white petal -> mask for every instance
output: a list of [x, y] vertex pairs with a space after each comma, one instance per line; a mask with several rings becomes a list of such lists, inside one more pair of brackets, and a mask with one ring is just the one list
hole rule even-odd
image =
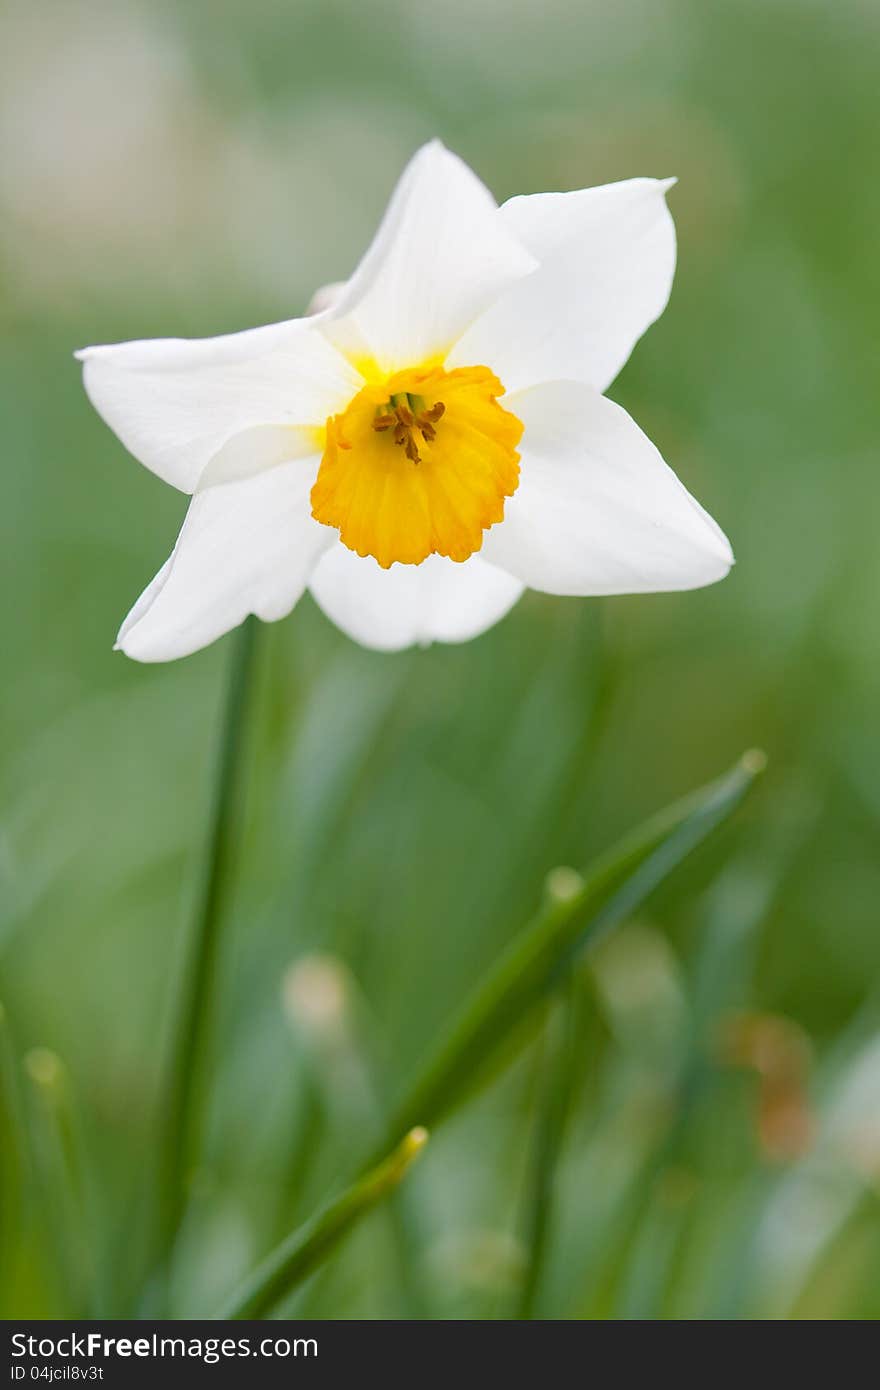
[[519, 488], [505, 506], [505, 520], [487, 533], [482, 552], [487, 559], [506, 568], [533, 588], [554, 594], [591, 595], [690, 589], [722, 579], [734, 561], [727, 538], [666, 465], [658, 452], [624, 410], [582, 383], [558, 382], [535, 387], [506, 402], [524, 423]]
[[261, 425], [240, 432], [227, 441], [205, 466], [199, 479], [197, 492], [218, 484], [244, 479], [291, 460], [314, 456], [316, 443], [313, 429], [295, 426]]
[[384, 571], [372, 557], [361, 558], [338, 542], [320, 561], [309, 583], [312, 594], [329, 618], [350, 637], [368, 648], [390, 651], [434, 641], [461, 642], [477, 636], [502, 618], [521, 595], [524, 584], [475, 555], [462, 564], [434, 555], [417, 566], [396, 564]]
[[121, 627], [116, 646], [141, 662], [170, 660], [196, 651], [240, 623], [250, 612], [269, 622], [287, 614], [301, 596], [318, 555], [335, 540], [336, 532], [311, 520], [309, 496], [319, 461], [314, 457], [281, 464], [254, 476], [205, 488], [193, 498], [172, 556], [135, 605]]
[[314, 293], [307, 309], [307, 315], [312, 316], [325, 313], [334, 308], [341, 302], [342, 298], [348, 287], [345, 281], [334, 281], [318, 288]]
[[343, 407], [362, 383], [355, 370], [306, 320], [295, 320], [235, 334], [200, 340], [156, 339], [83, 349], [77, 356], [84, 362], [84, 384], [94, 406], [127, 447], [148, 468], [182, 491], [193, 492], [206, 464], [234, 433], [264, 424], [317, 425]]
[[499, 210], [503, 221], [542, 262], [539, 271], [514, 286], [486, 311], [454, 348], [449, 366], [486, 363], [499, 375], [508, 392], [545, 381], [564, 379], [584, 380], [603, 392], [624, 365], [638, 339], [663, 311], [668, 300], [675, 267], [675, 231], [663, 194], [673, 181], [638, 179], [572, 193], [535, 195], [513, 198]]
[[348, 353], [369, 351], [384, 371], [415, 365], [436, 354], [444, 355], [469, 324], [508, 286], [534, 269], [537, 262], [502, 219], [490, 192], [463, 161], [435, 141], [419, 150], [405, 170], [395, 190], [374, 241], [334, 307], [320, 319], [322, 330]]

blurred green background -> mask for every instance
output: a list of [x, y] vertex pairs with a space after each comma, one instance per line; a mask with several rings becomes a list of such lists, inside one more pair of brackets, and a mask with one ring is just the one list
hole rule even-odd
[[[6, 0], [0, 16], [0, 299], [3, 627], [0, 987], [38, 1157], [27, 1202], [10, 1214], [0, 1288], [5, 1315], [71, 1316], [127, 1298], [130, 1248], [154, 1153], [154, 1106], [169, 1001], [197, 880], [231, 640], [168, 667], [139, 667], [110, 651], [119, 620], [170, 550], [185, 502], [126, 455], [86, 402], [71, 350], [93, 341], [224, 332], [300, 314], [316, 286], [347, 275], [365, 246], [405, 158], [435, 133], [470, 162], [498, 196], [672, 173], [680, 262], [671, 304], [612, 389], [731, 537], [739, 564], [725, 583], [698, 593], [585, 602], [529, 595], [499, 627], [469, 645], [385, 656], [357, 649], [305, 599], [289, 620], [261, 631], [258, 713], [241, 868], [225, 934], [210, 1133], [177, 1272], [175, 1311], [205, 1316], [258, 1256], [328, 1195], [467, 992], [529, 915], [554, 864], [581, 865], [639, 819], [761, 745], [771, 770], [744, 812], [585, 964], [577, 1094], [557, 1177], [557, 1215], [537, 1314], [564, 1318], [868, 1318], [880, 1315], [880, 743], [877, 730], [880, 579], [876, 410], [879, 188], [876, 177], [879, 10], [870, 0], [545, 0], [299, 0]], [[535, 1119], [534, 1048], [439, 1132], [407, 1187], [408, 1250], [376, 1213], [289, 1307], [316, 1317], [510, 1317], [523, 1264], [524, 1195]], [[39, 1108], [39, 1076], [64, 1067], [87, 1165], [85, 1226], [62, 1207]]]

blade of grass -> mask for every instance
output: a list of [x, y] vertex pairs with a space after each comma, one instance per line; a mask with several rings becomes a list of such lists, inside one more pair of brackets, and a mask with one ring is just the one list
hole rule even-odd
[[459, 1016], [397, 1110], [386, 1148], [415, 1124], [432, 1127], [485, 1081], [503, 1046], [515, 1043], [537, 1004], [549, 993], [576, 954], [634, 911], [648, 895], [707, 835], [732, 813], [766, 763], [763, 753], [749, 752], [724, 776], [659, 813], [599, 859], [585, 875], [579, 889], [563, 900], [547, 903], [517, 938]]
[[[614, 1321], [626, 1317], [627, 1288], [658, 1192], [667, 1176], [688, 1167], [688, 1140], [720, 1082], [716, 1037], [719, 1019], [753, 995], [752, 982], [760, 929], [815, 821], [815, 806], [791, 794], [774, 805], [775, 815], [713, 881], [700, 909], [701, 937], [689, 990], [690, 1018], [680, 1073], [667, 1110], [667, 1125], [641, 1167], [614, 1226], [613, 1254], [596, 1281], [596, 1295], [574, 1315]], [[767, 1176], [760, 1172], [752, 1179], [755, 1219], [741, 1221], [742, 1246], [727, 1248], [722, 1302], [705, 1308], [705, 1314], [729, 1319], [744, 1316], [743, 1307], [753, 1283], [754, 1232], [763, 1225], [760, 1213]], [[657, 1306], [649, 1307], [647, 1301], [638, 1316], [651, 1320], [675, 1318], [682, 1312], [675, 1304], [677, 1261], [687, 1262], [686, 1240], [681, 1238], [666, 1271], [657, 1277]]]
[[[789, 1320], [819, 1320], [826, 1317], [829, 1309], [840, 1309], [839, 1316], [845, 1316], [842, 1310], [854, 1303], [853, 1284], [869, 1287], [868, 1278], [876, 1270], [878, 1242], [876, 1235], [880, 1230], [880, 1198], [873, 1183], [869, 1179], [861, 1189], [854, 1192], [849, 1207], [832, 1226], [812, 1262], [788, 1312]], [[876, 1291], [876, 1282], [869, 1285]]]
[[26, 1122], [21, 1101], [16, 1054], [5, 1008], [0, 1002], [0, 1283], [5, 1283], [5, 1273], [15, 1270], [26, 1194], [26, 1155], [28, 1150]]
[[555, 1016], [549, 1020], [548, 1030], [552, 1035], [545, 1063], [529, 1189], [525, 1243], [527, 1259], [515, 1315], [520, 1320], [534, 1318], [537, 1299], [552, 1222], [557, 1168], [572, 1099], [579, 1032], [577, 1014], [577, 984], [574, 972], [569, 972]]
[[386, 1158], [357, 1181], [326, 1209], [293, 1233], [271, 1253], [216, 1316], [222, 1320], [262, 1318], [280, 1300], [300, 1284], [320, 1265], [364, 1215], [398, 1186], [427, 1141], [427, 1131], [419, 1127], [411, 1130]]
[[190, 1163], [199, 1143], [206, 1107], [203, 1067], [210, 1022], [210, 1003], [217, 965], [219, 937], [226, 887], [238, 833], [242, 752], [253, 670], [257, 623], [249, 617], [237, 631], [233, 647], [203, 882], [177, 1003], [169, 1066], [158, 1174], [158, 1212], [155, 1259], [161, 1269], [167, 1260], [185, 1209]]
[[[294, 964], [285, 975], [284, 998], [285, 1014], [299, 1041], [307, 1088], [313, 1091], [321, 1117], [326, 1119], [331, 1143], [344, 1167], [348, 1161], [351, 1133], [370, 1137], [365, 1143], [379, 1140], [389, 1115], [380, 1056], [379, 1030], [368, 1004], [342, 961], [330, 954], [311, 953]], [[427, 1315], [428, 1302], [422, 1271], [414, 1253], [420, 1244], [416, 1229], [416, 1215], [406, 1189], [393, 1195], [385, 1210], [396, 1259], [402, 1316], [419, 1319]], [[317, 1130], [302, 1131], [307, 1143], [314, 1143]], [[292, 1221], [275, 1224], [273, 1232], [290, 1228]]]
[[34, 1139], [41, 1173], [43, 1219], [73, 1317], [101, 1316], [102, 1312], [94, 1250], [96, 1221], [89, 1198], [87, 1172], [79, 1123], [68, 1073], [58, 1054], [40, 1046], [26, 1053], [23, 1070], [31, 1088]]
[[764, 765], [763, 754], [749, 753], [723, 778], [665, 810], [604, 856], [570, 892], [554, 896], [515, 943], [470, 1004], [401, 1107], [392, 1126], [391, 1154], [374, 1162], [336, 1202], [279, 1245], [217, 1316], [225, 1319], [258, 1318], [312, 1273], [367, 1210], [398, 1184], [427, 1136], [419, 1117], [440, 1119], [474, 1089], [500, 1050], [567, 969], [577, 952], [626, 915], [702, 840], [734, 810]]

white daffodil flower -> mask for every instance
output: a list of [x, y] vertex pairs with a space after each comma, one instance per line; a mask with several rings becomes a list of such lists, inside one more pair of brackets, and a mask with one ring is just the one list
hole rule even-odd
[[161, 661], [193, 653], [253, 614], [270, 621], [288, 614], [307, 587], [326, 614], [352, 638], [377, 650], [472, 638], [502, 618], [527, 587], [557, 595], [599, 595], [694, 588], [723, 578], [734, 559], [727, 540], [624, 410], [602, 395], [668, 299], [675, 265], [674, 227], [663, 197], [670, 183], [643, 178], [580, 191], [515, 197], [500, 207], [463, 161], [435, 141], [417, 152], [400, 179], [374, 241], [348, 283], [328, 288], [312, 316], [213, 339], [143, 341], [83, 349], [85, 387], [96, 409], [143, 465], [193, 497], [172, 555], [126, 617], [116, 645], [138, 661]]

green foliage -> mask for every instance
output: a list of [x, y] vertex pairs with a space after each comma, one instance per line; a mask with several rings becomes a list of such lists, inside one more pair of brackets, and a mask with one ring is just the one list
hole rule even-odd
[[[5, 1315], [70, 1316], [85, 1308], [139, 1311], [146, 1235], [134, 1229], [156, 1175], [159, 1087], [181, 950], [193, 915], [230, 641], [172, 667], [139, 668], [110, 651], [119, 619], [171, 548], [184, 501], [132, 462], [85, 402], [71, 350], [90, 341], [228, 331], [299, 312], [316, 285], [345, 275], [365, 244], [404, 156], [435, 132], [470, 160], [499, 194], [672, 173], [681, 262], [671, 303], [612, 389], [731, 536], [739, 564], [724, 585], [698, 593], [592, 602], [529, 596], [497, 629], [470, 645], [385, 657], [354, 648], [306, 602], [262, 636], [239, 873], [227, 906], [209, 1046], [204, 1134], [169, 1293], [176, 1314], [202, 1315], [347, 1181], [405, 1103], [418, 1058], [442, 1054], [449, 1025], [540, 910], [548, 867], [589, 862], [631, 828], [757, 743], [771, 754], [767, 782], [730, 827], [685, 862], [575, 968], [579, 1023], [564, 1136], [551, 1161], [552, 1208], [535, 1309], [554, 1317], [876, 1317], [878, 1045], [878, 868], [876, 333], [876, 13], [857, 0], [826, 7], [730, 0], [487, 6], [484, 24], [464, 5], [135, 0], [11, 0], [0, 19], [0, 307], [5, 679], [0, 688], [0, 988], [13, 1044], [2, 1075], [0, 1304]], [[410, 1316], [415, 1298], [435, 1317], [511, 1316], [529, 1260], [523, 1189], [536, 1141], [535, 1016], [466, 1108], [451, 1112], [397, 1200], [368, 1218], [286, 1308], [327, 1317]], [[40, 1048], [57, 1058], [66, 1110], [47, 1109], [24, 1062]], [[61, 1209], [48, 1230], [37, 1184], [50, 1172]], [[78, 1266], [84, 1218], [96, 1268]]]

